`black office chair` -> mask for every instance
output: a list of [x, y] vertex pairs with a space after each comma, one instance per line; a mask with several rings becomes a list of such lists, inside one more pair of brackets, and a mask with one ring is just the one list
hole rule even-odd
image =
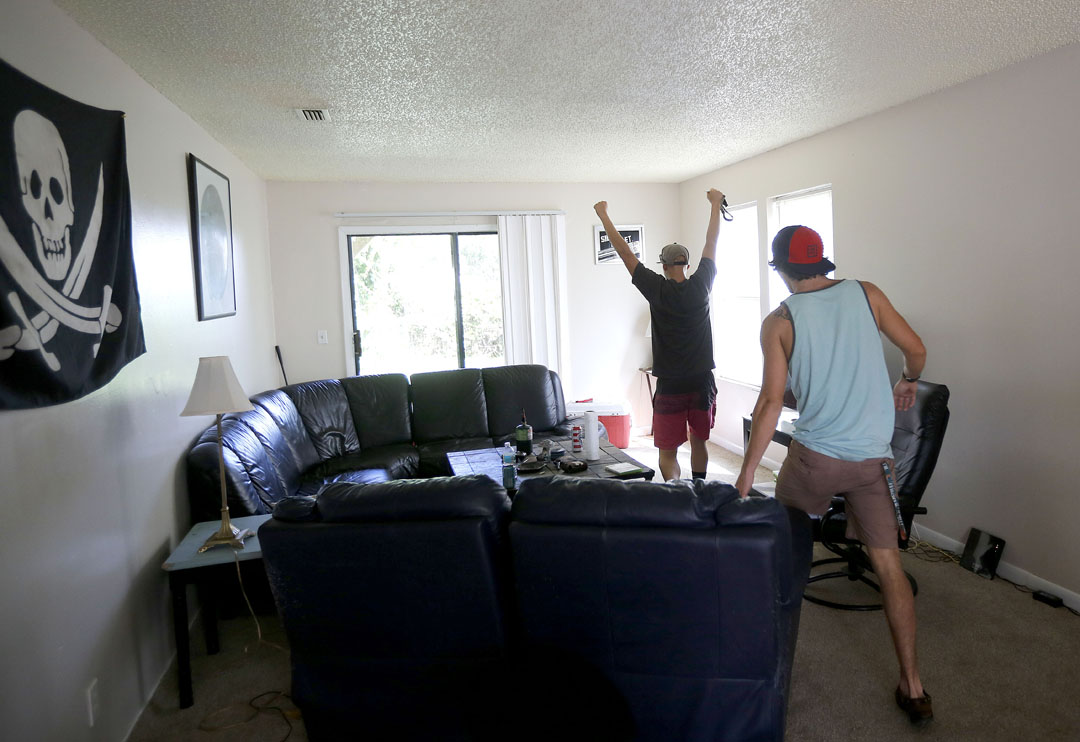
[[[914, 516], [928, 512], [920, 502], [937, 461], [949, 418], [947, 386], [919, 380], [916, 402], [910, 410], [896, 413], [896, 423], [891, 444], [895, 460], [894, 475], [902, 519], [908, 537]], [[814, 518], [814, 539], [839, 556], [813, 561], [808, 584], [840, 577], [861, 582], [880, 593], [880, 587], [873, 577], [873, 569], [861, 542], [847, 538], [845, 534], [847, 524], [844, 497], [834, 498], [828, 511], [820, 518]], [[882, 604], [847, 604], [826, 600], [806, 592], [805, 599], [817, 604], [844, 610], [864, 611], [881, 610]], [[812, 569], [828, 564], [844, 564], [839, 570], [815, 575]], [[917, 583], [911, 575], [905, 572], [915, 594], [918, 589]], [[898, 546], [907, 549], [909, 538], [901, 538]]]

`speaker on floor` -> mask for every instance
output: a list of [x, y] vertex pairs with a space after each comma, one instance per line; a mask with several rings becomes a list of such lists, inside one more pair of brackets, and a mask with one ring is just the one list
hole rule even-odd
[[975, 528], [971, 528], [960, 563], [961, 566], [987, 579], [993, 579], [1005, 545], [1005, 540]]

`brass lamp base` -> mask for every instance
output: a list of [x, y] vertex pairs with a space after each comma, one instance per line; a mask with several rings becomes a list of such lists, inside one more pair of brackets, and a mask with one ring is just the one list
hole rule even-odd
[[244, 549], [244, 544], [240, 537], [241, 533], [240, 529], [232, 526], [229, 517], [227, 508], [222, 508], [222, 521], [220, 529], [210, 536], [198, 550], [199, 554], [217, 546], [227, 545], [237, 549]]

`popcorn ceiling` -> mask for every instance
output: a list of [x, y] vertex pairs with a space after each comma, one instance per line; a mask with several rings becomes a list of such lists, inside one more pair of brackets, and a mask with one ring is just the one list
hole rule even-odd
[[[1080, 3], [1075, 0], [728, 0], [185, 0], [54, 0], [56, 4], [265, 179], [302, 181], [679, 182], [889, 107], [1080, 40]], [[299, 120], [293, 108], [330, 108], [331, 122], [315, 124]]]

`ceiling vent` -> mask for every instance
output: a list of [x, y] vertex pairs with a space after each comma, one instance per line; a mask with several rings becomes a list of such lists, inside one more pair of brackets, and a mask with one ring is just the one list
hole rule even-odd
[[297, 108], [295, 111], [298, 117], [303, 120], [313, 122], [326, 122], [330, 121], [329, 109]]

